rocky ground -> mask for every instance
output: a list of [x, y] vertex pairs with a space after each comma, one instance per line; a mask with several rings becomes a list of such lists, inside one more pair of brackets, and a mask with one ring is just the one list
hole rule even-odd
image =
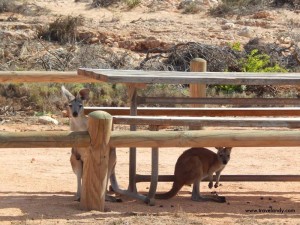
[[[299, 10], [292, 9], [288, 6], [277, 8], [262, 3], [248, 8], [243, 7], [236, 9], [222, 17], [213, 16], [208, 12], [215, 6], [217, 1], [199, 1], [197, 13], [186, 13], [186, 9], [182, 6], [185, 1], [179, 0], [168, 1], [152, 0], [141, 1], [141, 4], [130, 10], [125, 3], [118, 3], [106, 8], [91, 8], [89, 1], [55, 0], [42, 1], [31, 0], [22, 14], [14, 13], [0, 13], [0, 20], [1, 35], [7, 48], [0, 48], [2, 57], [6, 57], [6, 65], [2, 64], [3, 69], [14, 68], [16, 65], [17, 57], [33, 67], [46, 67], [46, 69], [64, 69], [75, 70], [69, 65], [75, 62], [72, 56], [83, 48], [82, 44], [94, 44], [103, 46], [111, 50], [119, 56], [125, 53], [129, 56], [133, 65], [137, 65], [145, 56], [148, 50], [156, 49], [165, 50], [179, 43], [195, 42], [203, 44], [222, 46], [238, 42], [242, 45], [247, 43], [254, 38], [259, 38], [264, 43], [276, 43], [282, 48], [278, 54], [293, 55], [300, 61], [299, 53], [295, 52], [295, 48], [300, 46], [299, 35], [300, 31]], [[77, 45], [60, 45], [41, 41], [37, 41], [41, 29], [61, 15], [84, 18], [84, 23], [76, 30]], [[62, 55], [71, 59], [64, 61], [67, 65], [48, 65], [44, 65], [48, 59]], [[86, 54], [94, 54], [101, 58], [101, 52], [97, 52], [94, 46], [94, 51], [84, 50]], [[90, 61], [95, 60], [96, 56], [81, 56]], [[72, 66], [82, 65], [90, 63], [81, 61]], [[15, 42], [15, 46], [11, 46], [9, 42]]]

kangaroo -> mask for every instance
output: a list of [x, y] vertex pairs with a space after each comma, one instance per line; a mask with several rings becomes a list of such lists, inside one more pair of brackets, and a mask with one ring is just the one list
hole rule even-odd
[[[67, 111], [70, 119], [70, 127], [71, 131], [87, 131], [87, 126], [88, 122], [87, 118], [84, 114], [84, 110], [83, 103], [84, 101], [89, 99], [89, 94], [90, 90], [86, 88], [79, 91], [76, 97], [72, 94], [62, 85], [61, 91], [62, 89], [63, 96], [67, 99], [68, 103]], [[86, 148], [72, 148], [70, 160], [73, 171], [77, 177], [77, 185], [76, 200], [80, 202], [80, 197], [82, 182], [83, 167], [83, 163], [82, 158], [86, 151]], [[116, 156], [114, 151], [110, 151], [108, 167], [108, 179], [113, 172], [116, 164]], [[114, 197], [106, 194], [105, 199], [107, 201], [113, 201], [111, 202], [122, 201]]]
[[156, 193], [155, 198], [160, 199], [168, 199], [174, 197], [184, 185], [188, 185], [193, 184], [192, 199], [194, 201], [213, 201], [222, 203], [226, 201], [225, 197], [221, 196], [204, 196], [206, 197], [200, 195], [200, 181], [204, 179], [205, 177], [209, 176], [209, 188], [213, 188], [213, 174], [216, 173], [216, 178], [215, 189], [219, 186], [220, 175], [222, 170], [224, 169], [230, 159], [231, 147], [217, 147], [218, 151], [217, 153], [205, 148], [191, 148], [185, 151], [178, 159], [175, 166], [174, 177], [174, 182], [172, 187], [170, 191], [165, 193], [157, 194]]

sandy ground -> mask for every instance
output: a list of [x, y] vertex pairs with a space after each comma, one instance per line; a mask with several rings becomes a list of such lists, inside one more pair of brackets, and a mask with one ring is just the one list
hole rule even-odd
[[[106, 212], [91, 211], [87, 212], [80, 210], [78, 202], [74, 201], [74, 193], [76, 189], [76, 180], [69, 163], [70, 149], [0, 149], [0, 174], [1, 178], [0, 193], [0, 224], [259, 224], [300, 224], [300, 182], [221, 182], [222, 186], [217, 189], [218, 194], [227, 196], [227, 203], [216, 203], [210, 202], [202, 203], [190, 201], [191, 187], [184, 187], [177, 196], [169, 200], [157, 200], [155, 206], [149, 206], [142, 202], [121, 196], [123, 203], [105, 203]], [[299, 174], [299, 165], [300, 159], [299, 148], [234, 148], [229, 165], [224, 170], [223, 174]], [[184, 149], [179, 148], [160, 150], [160, 174], [172, 174], [175, 162]], [[119, 185], [125, 189], [128, 184], [128, 149], [117, 149], [118, 162], [116, 168]], [[17, 124], [0, 125], [0, 131], [39, 130], [67, 130], [68, 126], [59, 126], [55, 127], [31, 125], [31, 127]], [[150, 149], [138, 149], [138, 174], [150, 174]], [[138, 183], [138, 191], [145, 194], [149, 188], [149, 183]], [[159, 183], [158, 191], [167, 191], [172, 183]], [[210, 194], [206, 181], [201, 184], [201, 193]], [[247, 212], [247, 210], [269, 210], [285, 210], [285, 212]]]

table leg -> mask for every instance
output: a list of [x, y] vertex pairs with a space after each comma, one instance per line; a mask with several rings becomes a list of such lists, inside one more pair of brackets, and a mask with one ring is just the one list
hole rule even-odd
[[[131, 149], [130, 147], [129, 158], [129, 182], [128, 191], [134, 192], [135, 193], [137, 192], [136, 183], [135, 176], [136, 178], [136, 149], [137, 148], [133, 147]], [[129, 91], [130, 103], [130, 115], [132, 116], [136, 116], [137, 114], [137, 91], [135, 87], [131, 86], [128, 87]], [[136, 125], [130, 125], [130, 131], [135, 131], [136, 129]]]
[[154, 198], [156, 193], [158, 181], [158, 177], [159, 171], [158, 167], [159, 153], [159, 149], [157, 148], [152, 148], [152, 157], [151, 174], [151, 181], [149, 191], [147, 197], [148, 200], [147, 203], [152, 206], [155, 205], [155, 200]]

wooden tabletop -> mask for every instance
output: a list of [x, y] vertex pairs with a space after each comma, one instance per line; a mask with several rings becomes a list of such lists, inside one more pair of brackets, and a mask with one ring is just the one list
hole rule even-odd
[[168, 71], [153, 71], [131, 70], [123, 70], [101, 69], [80, 68], [77, 72], [79, 75], [105, 82], [114, 83], [151, 84], [157, 83], [164, 84], [190, 84], [195, 83], [218, 84], [263, 85], [300, 85], [300, 73], [261, 73], [227, 72], [190, 72]]

